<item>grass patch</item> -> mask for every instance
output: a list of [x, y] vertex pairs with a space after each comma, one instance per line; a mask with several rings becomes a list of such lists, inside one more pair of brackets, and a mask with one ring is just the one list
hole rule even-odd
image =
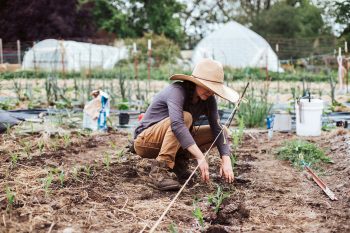
[[290, 161], [294, 167], [299, 169], [303, 169], [304, 162], [314, 169], [319, 171], [319, 166], [323, 163], [330, 163], [333, 161], [329, 157], [325, 155], [324, 151], [316, 146], [315, 144], [302, 140], [291, 140], [293, 141], [288, 141], [284, 143], [281, 147], [277, 149], [277, 158], [284, 160]]

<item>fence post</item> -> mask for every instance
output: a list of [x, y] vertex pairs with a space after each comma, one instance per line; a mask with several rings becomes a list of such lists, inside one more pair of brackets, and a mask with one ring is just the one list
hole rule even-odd
[[21, 65], [21, 49], [20, 40], [17, 40], [17, 52], [18, 60], [18, 64]]
[[36, 61], [35, 48], [35, 44], [36, 44], [34, 40], [33, 45], [33, 50], [32, 48], [33, 52], [33, 60], [34, 68], [35, 74], [37, 70]]
[[2, 40], [0, 37], [0, 64], [3, 64], [3, 49]]

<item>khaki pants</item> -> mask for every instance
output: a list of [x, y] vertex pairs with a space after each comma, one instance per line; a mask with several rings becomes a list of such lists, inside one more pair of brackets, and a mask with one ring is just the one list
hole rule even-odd
[[[170, 118], [168, 117], [146, 129], [140, 134], [136, 137], [134, 144], [135, 150], [138, 155], [145, 158], [155, 158], [159, 161], [166, 161], [169, 168], [174, 168], [176, 154], [181, 147], [179, 142], [173, 132], [172, 133]], [[208, 150], [214, 139], [209, 125], [193, 127], [192, 134], [195, 141], [197, 145], [203, 152]], [[192, 124], [192, 116], [189, 112], [184, 112], [184, 121], [187, 128], [189, 128]]]

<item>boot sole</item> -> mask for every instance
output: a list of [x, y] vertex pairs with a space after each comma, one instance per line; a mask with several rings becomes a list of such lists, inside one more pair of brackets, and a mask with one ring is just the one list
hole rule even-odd
[[177, 185], [163, 187], [159, 187], [155, 185], [151, 182], [148, 182], [148, 185], [153, 188], [161, 191], [176, 191], [180, 190], [181, 187]]

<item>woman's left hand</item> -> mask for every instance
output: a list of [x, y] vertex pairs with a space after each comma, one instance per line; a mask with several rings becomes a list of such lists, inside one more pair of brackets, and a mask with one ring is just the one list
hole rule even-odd
[[224, 177], [226, 182], [231, 183], [232, 183], [234, 179], [233, 168], [232, 170], [231, 160], [229, 156], [222, 156], [221, 160], [220, 175], [222, 177]]

